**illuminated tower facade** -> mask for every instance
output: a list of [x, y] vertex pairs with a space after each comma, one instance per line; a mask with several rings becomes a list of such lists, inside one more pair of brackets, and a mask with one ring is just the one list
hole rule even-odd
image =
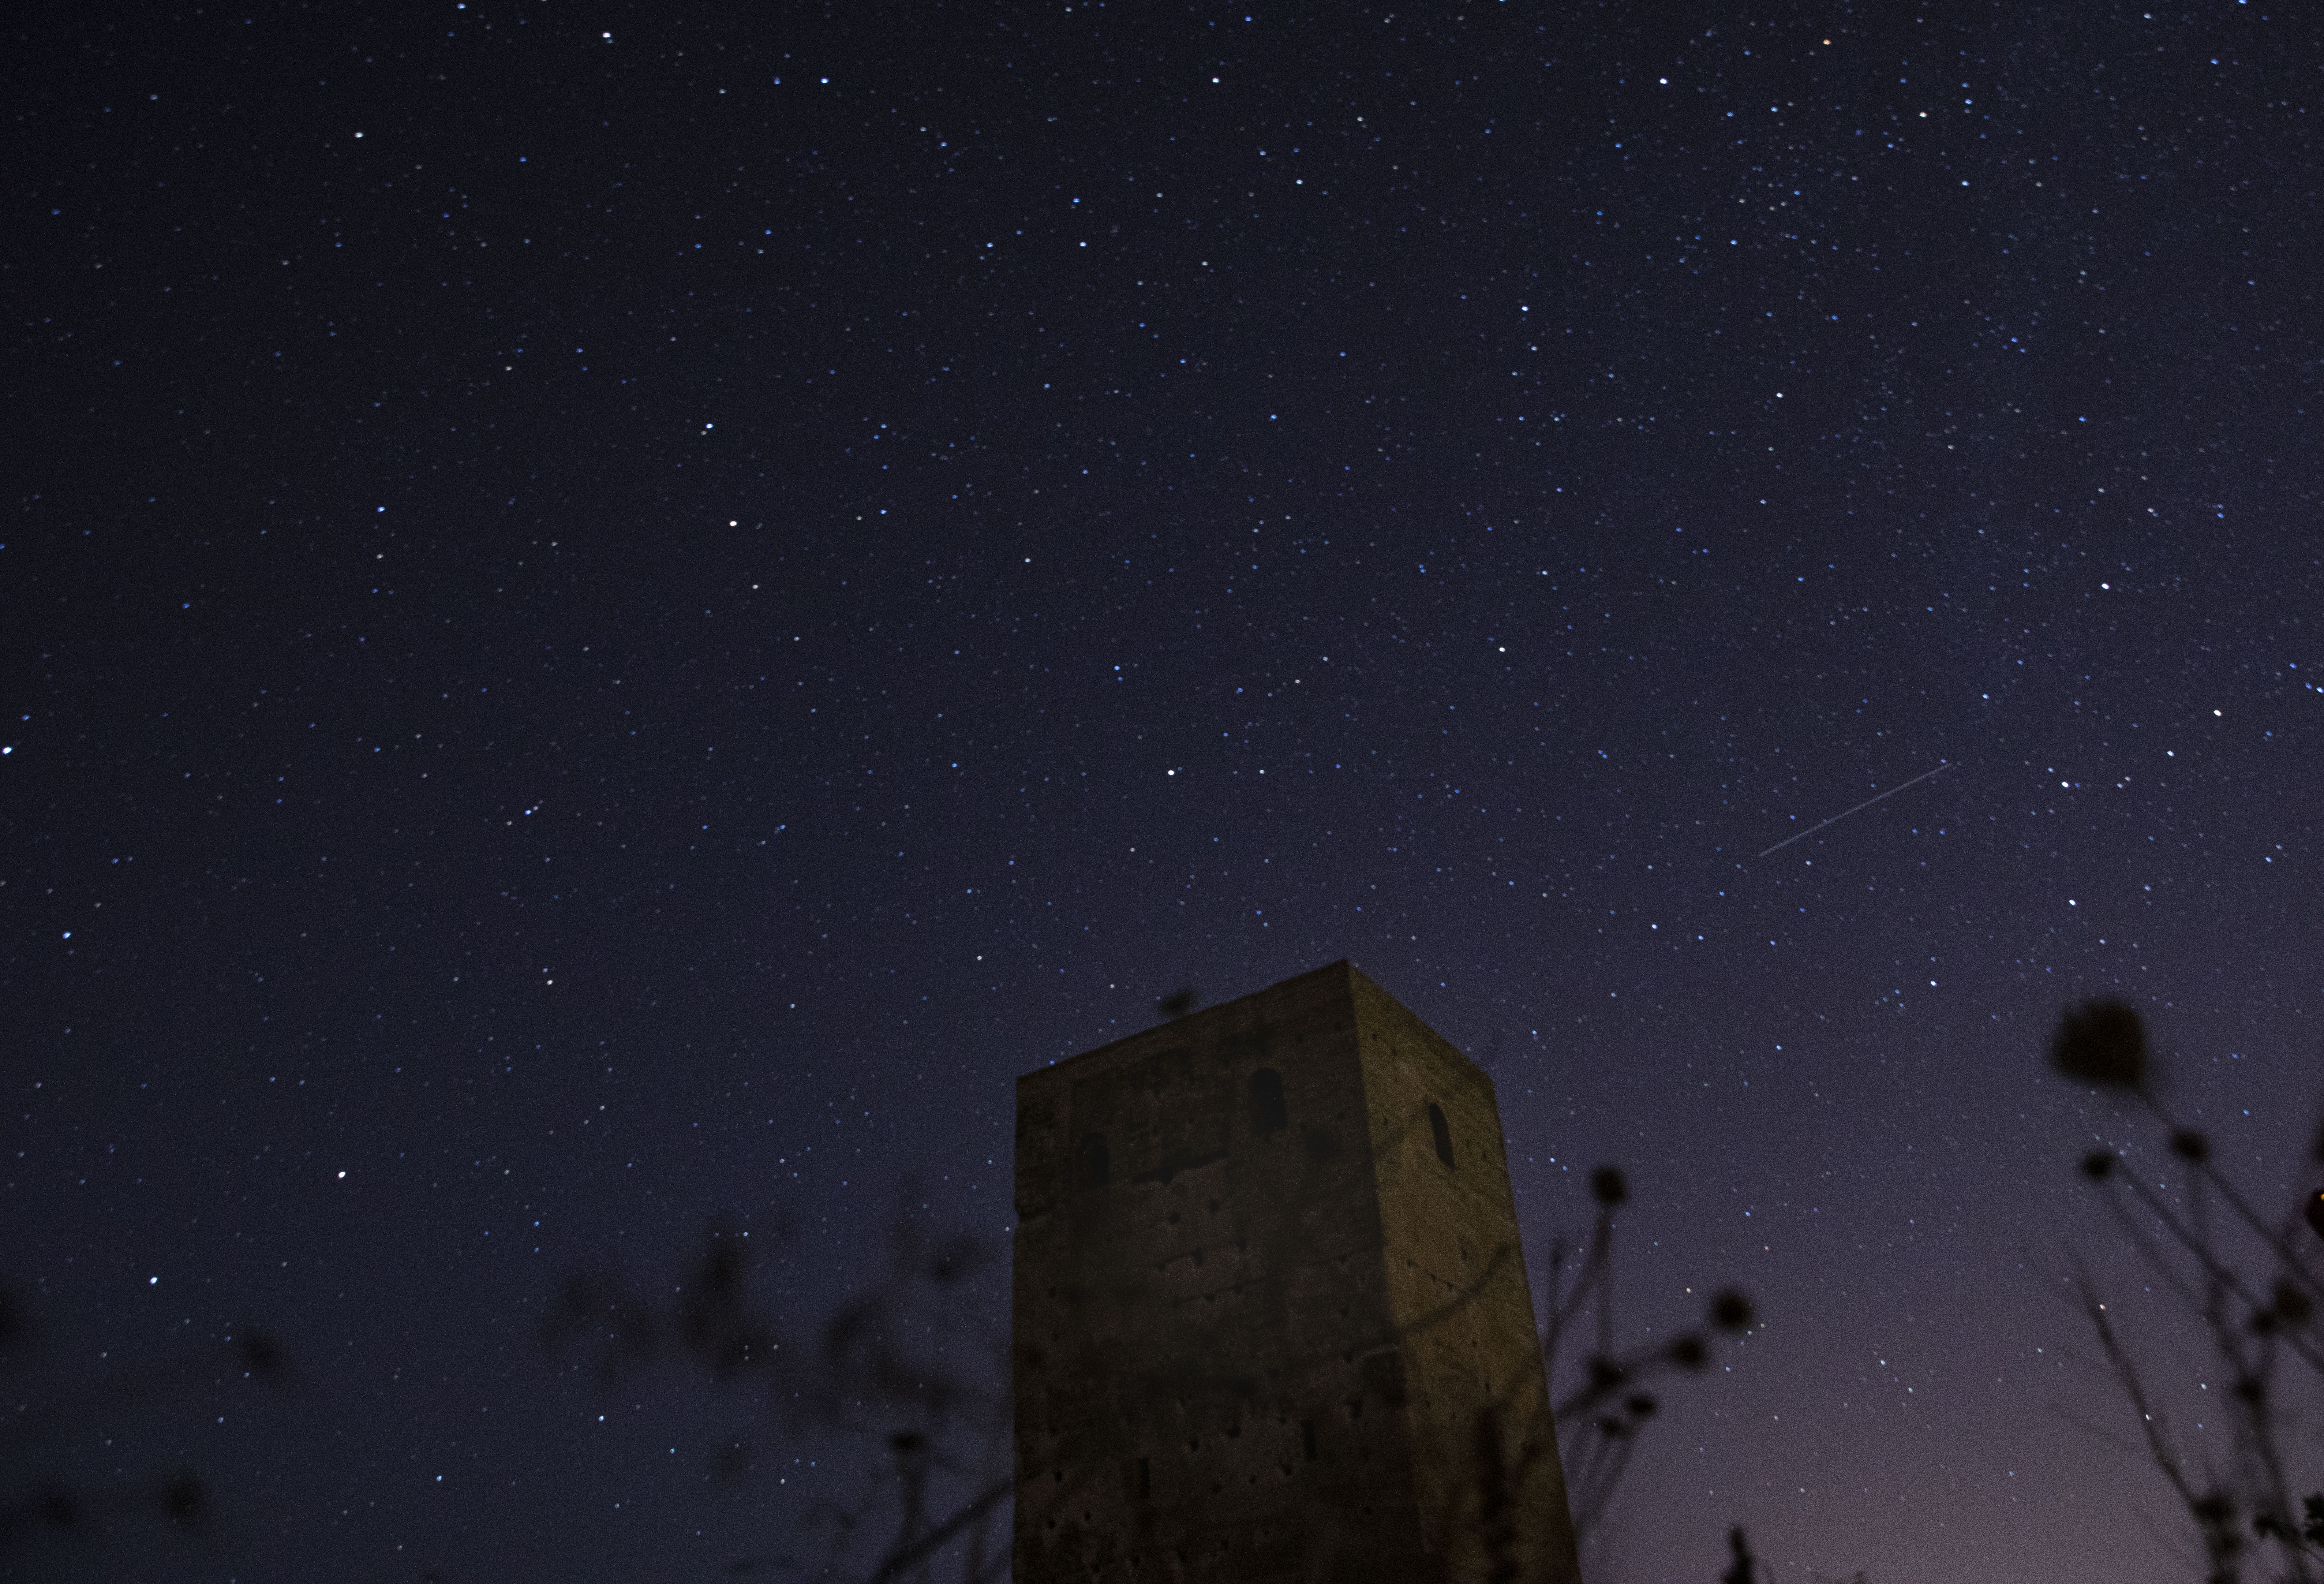
[[1164, 1580], [1461, 1581], [1574, 1584], [1578, 1570], [1491, 1080], [1446, 1042], [1344, 960], [1021, 1077], [1018, 1084], [1013, 1339], [1017, 1472], [1015, 1584], [1157, 1584]]

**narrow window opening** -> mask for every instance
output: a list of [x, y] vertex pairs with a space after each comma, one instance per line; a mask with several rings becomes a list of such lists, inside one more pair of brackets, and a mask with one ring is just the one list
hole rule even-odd
[[1281, 1130], [1287, 1125], [1287, 1114], [1280, 1072], [1271, 1068], [1260, 1068], [1252, 1074], [1249, 1083], [1251, 1131], [1255, 1136], [1266, 1136]]
[[1103, 1134], [1093, 1132], [1085, 1135], [1080, 1147], [1077, 1175], [1078, 1186], [1084, 1189], [1102, 1188], [1108, 1184], [1110, 1178], [1109, 1153]]
[[1435, 1153], [1439, 1160], [1449, 1168], [1454, 1165], [1452, 1139], [1448, 1122], [1440, 1106], [1431, 1101], [1428, 1107], [1428, 1116]]
[[1315, 1426], [1314, 1420], [1303, 1420], [1301, 1426], [1303, 1446], [1305, 1460], [1312, 1462], [1317, 1459]]

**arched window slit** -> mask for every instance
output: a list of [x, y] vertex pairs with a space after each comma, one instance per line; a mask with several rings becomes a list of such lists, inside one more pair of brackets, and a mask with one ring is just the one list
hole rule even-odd
[[1287, 1113], [1280, 1072], [1271, 1068], [1260, 1068], [1252, 1074], [1249, 1083], [1250, 1125], [1254, 1136], [1266, 1136], [1282, 1129], [1287, 1125]]
[[1439, 1160], [1448, 1168], [1455, 1166], [1449, 1125], [1442, 1107], [1434, 1101], [1428, 1105], [1427, 1111], [1435, 1153]]

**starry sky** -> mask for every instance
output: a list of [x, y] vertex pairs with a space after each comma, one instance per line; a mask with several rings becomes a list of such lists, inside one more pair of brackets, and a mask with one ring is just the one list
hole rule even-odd
[[[2170, 1516], [2056, 1279], [2073, 1248], [2121, 1295], [2172, 1391], [2205, 1389], [2071, 1165], [2132, 1120], [2042, 1072], [2043, 1042], [2069, 1001], [2117, 994], [2153, 1019], [2172, 1096], [2264, 1199], [2300, 1190], [2318, 1070], [2319, 875], [2319, 23], [2276, 1], [1920, 7], [1022, 4], [565, 7], [430, 4], [30, 8], [9, 23], [12, 523], [0, 547], [5, 1147], [0, 1272], [17, 1304], [7, 1500], [56, 1479], [92, 1494], [84, 1533], [0, 1553], [8, 1577], [712, 1579], [734, 1558], [799, 1555], [811, 1503], [863, 1477], [856, 1451], [651, 1361], [607, 1387], [539, 1330], [576, 1269], [669, 1292], [714, 1218], [755, 1233], [754, 1300], [801, 1331], [885, 1265], [898, 1215], [1006, 1246], [1015, 1074], [1147, 1026], [1176, 989], [1222, 1000], [1345, 956], [1493, 1072], [1536, 1280], [1600, 1161], [1629, 1172], [1618, 1313], [1631, 1337], [1691, 1325], [1712, 1284], [1748, 1287], [1766, 1324], [1666, 1397], [1593, 1580], [1708, 1579], [1738, 1521], [1784, 1583], [2164, 1579]], [[1006, 1328], [1004, 1258], [947, 1298], [956, 1359]], [[134, 1505], [176, 1468], [208, 1480], [209, 1520], [182, 1538]], [[260, 1324], [283, 1346], [288, 1378], [246, 1381], [227, 1340]], [[714, 1474], [742, 1422], [753, 1462]]]

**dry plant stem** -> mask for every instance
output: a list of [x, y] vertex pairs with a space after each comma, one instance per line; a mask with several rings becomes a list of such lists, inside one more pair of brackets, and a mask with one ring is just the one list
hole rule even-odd
[[[2126, 1170], [2120, 1173], [2141, 1200], [2205, 1270], [2207, 1275], [2224, 1283], [2255, 1311], [2268, 1307], [2212, 1250], [2208, 1242], [2173, 1213], [2169, 1205]], [[2311, 1367], [2324, 1374], [2324, 1354], [2305, 1339], [2289, 1339], [2291, 1347]], [[2284, 1262], [2286, 1268], [2298, 1271], [2298, 1265], [2288, 1258]], [[2158, 1262], [2158, 1255], [2148, 1255], [2149, 1262]], [[2157, 1263], [2157, 1270], [2167, 1270], [2167, 1265]]]
[[1611, 1244], [1613, 1230], [1613, 1217], [1610, 1209], [1600, 1209], [1593, 1238], [1593, 1262], [1598, 1276], [1599, 1301], [1596, 1305], [1598, 1323], [1598, 1355], [1601, 1357], [1610, 1357], [1613, 1350], [1613, 1296], [1611, 1278]]
[[[2256, 1452], [2265, 1474], [2266, 1487], [2273, 1498], [2273, 1515], [2282, 1524], [2279, 1535], [2293, 1535], [2292, 1516], [2296, 1507], [2274, 1431], [2264, 1407], [2255, 1409], [2254, 1440]], [[2292, 1554], [2294, 1566], [2293, 1577], [2306, 1584], [2313, 1579], [2308, 1548], [2292, 1541], [2286, 1544]]]
[[[2196, 1172], [2217, 1190], [2242, 1220], [2267, 1244], [2287, 1273], [2318, 1300], [2324, 1300], [2324, 1280], [2309, 1271], [2293, 1247], [2294, 1226], [2289, 1219], [2281, 1227], [2273, 1227], [2245, 1200], [2229, 1178], [2209, 1159], [2193, 1163]], [[2174, 1135], [2182, 1130], [2153, 1098], [2142, 1088], [2137, 1096], [2152, 1115]]]
[[1580, 1485], [1581, 1497], [1572, 1503], [1572, 1521], [1577, 1535], [1594, 1533], [1620, 1482], [1637, 1440], [1635, 1433], [1620, 1436], [1601, 1436], [1593, 1447], [1591, 1465]]
[[[997, 1480], [936, 1526], [907, 1543], [900, 1543], [870, 1578], [868, 1584], [890, 1584], [906, 1570], [934, 1554], [971, 1526], [989, 1515], [1013, 1490], [1013, 1478]], [[973, 1554], [969, 1578], [978, 1577], [974, 1570], [980, 1561], [981, 1544]]]
[[2178, 1447], [2079, 1261], [2075, 1283], [2085, 1314], [2123, 1391], [2138, 1414], [2150, 1459], [2165, 1477], [2192, 1522], [2202, 1549], [2204, 1575], [2215, 1584], [2233, 1584], [2251, 1550], [2231, 1490], [2248, 1492], [2257, 1511], [2251, 1515], [2256, 1534], [2284, 1548], [2274, 1577], [2288, 1584], [2317, 1584], [2319, 1552], [2302, 1538], [2293, 1519], [2294, 1490], [2280, 1443], [2284, 1430], [2273, 1403], [2279, 1364], [2287, 1352], [2324, 1375], [2324, 1360], [2314, 1343], [2278, 1317], [2279, 1304], [2261, 1299], [2250, 1282], [2218, 1255], [2211, 1202], [2215, 1192], [2277, 1258], [2280, 1284], [2312, 1289], [2315, 1281], [2292, 1250], [2298, 1211], [2278, 1227], [2266, 1226], [2209, 1160], [2181, 1153], [2192, 1171], [2183, 1212], [2133, 1173], [2122, 1172], [2139, 1207], [2163, 1228], [2200, 1274], [2199, 1283], [2182, 1274], [2179, 1262], [2151, 1238], [2121, 1194], [2107, 1194], [2106, 1200], [2127, 1242], [2151, 1271], [2210, 1334], [2214, 1352], [2229, 1375], [2227, 1413], [2236, 1473], [2207, 1492], [2191, 1484]]
[[[835, 1580], [878, 1578], [884, 1584], [922, 1584], [959, 1565], [964, 1584], [984, 1584], [996, 1571], [989, 1532], [1014, 1482], [999, 1475], [1009, 1460], [994, 1452], [1008, 1440], [1007, 1403], [950, 1362], [962, 1338], [944, 1295], [978, 1263], [977, 1249], [964, 1241], [932, 1245], [908, 1226], [899, 1231], [890, 1278], [840, 1306], [823, 1328], [819, 1345], [791, 1346], [772, 1318], [752, 1308], [739, 1245], [715, 1227], [707, 1251], [675, 1301], [635, 1301], [613, 1283], [580, 1276], [568, 1284], [563, 1309], [543, 1325], [543, 1339], [553, 1347], [595, 1338], [602, 1378], [609, 1380], [630, 1366], [672, 1354], [705, 1366], [714, 1382], [761, 1390], [778, 1421], [882, 1450], [860, 1494], [814, 1502], [804, 1517], [805, 1557], [777, 1561], [781, 1570]], [[935, 1312], [933, 1352], [918, 1346], [915, 1316]], [[868, 1559], [857, 1549], [869, 1541], [877, 1546]]]
[[2200, 1549], [2189, 1546], [2184, 1534], [2167, 1528], [2149, 1513], [2141, 1510], [2136, 1515], [2141, 1527], [2155, 1544], [2159, 1552], [2169, 1557], [2174, 1571], [2196, 1572], [2203, 1565]]
[[[2251, 1340], [2237, 1324], [2227, 1300], [2232, 1293], [2258, 1307], [2247, 1286], [2221, 1263], [2209, 1257], [2202, 1198], [2195, 1200], [2192, 1235], [2174, 1227], [2181, 1240], [2205, 1257], [2206, 1284], [2200, 1301], [2152, 1246], [2140, 1240], [2140, 1252], [2207, 1326], [2218, 1356], [2228, 1366], [2234, 1405], [2227, 1409], [2247, 1483], [2266, 1492], [2266, 1511], [2287, 1524], [2295, 1505], [2272, 1410], [2279, 1334], [2261, 1338], [2254, 1358]], [[2148, 1430], [2150, 1450], [2206, 1533], [2207, 1547], [2213, 1552], [2214, 1578], [2232, 1576], [2232, 1556], [2221, 1556], [2211, 1523], [2204, 1520], [2178, 1470], [2174, 1448], [2166, 1459], [2162, 1423], [2137, 1384], [2135, 1370], [2085, 1284], [2086, 1305], [2117, 1375]], [[2286, 1577], [2308, 1584], [2313, 1580], [2305, 1547], [2291, 1544], [2292, 1572]], [[2294, 1350], [2306, 1359], [2310, 1353], [2294, 1343]], [[2135, 1228], [2124, 1218], [2126, 1232]]]
[[1601, 1403], [1626, 1388], [1634, 1387], [1674, 1367], [1663, 1348], [1646, 1348], [1618, 1357], [1592, 1361], [1609, 1366], [1608, 1379], [1602, 1383], [1593, 1377], [1554, 1404], [1552, 1416], [1562, 1421], [1575, 1417]]
[[2196, 1496], [2184, 1478], [2180, 1457], [2168, 1436], [2167, 1424], [2148, 1398], [2142, 1381], [2099, 1301], [2087, 1271], [2076, 1261], [2076, 1288], [2086, 1317], [2098, 1338], [2112, 1371], [2138, 1413], [2148, 1453], [2183, 1501], [2191, 1505]]
[[1572, 1251], [1562, 1237], [1554, 1239], [1550, 1258], [1550, 1282], [1547, 1321], [1545, 1328], [1544, 1347], [1545, 1357], [1553, 1360], [1567, 1330], [1597, 1292], [1610, 1261], [1613, 1228], [1610, 1212], [1602, 1211], [1572, 1290], [1561, 1301], [1560, 1290], [1564, 1262]]
[[[2246, 1350], [2248, 1343], [2222, 1320], [2214, 1331], [2222, 1354], [2230, 1356], [2239, 1374], [2237, 1391], [2249, 1417], [2243, 1434], [2246, 1454], [2256, 1463], [2260, 1484], [2270, 1498], [2268, 1514], [2281, 1527], [2273, 1534], [2286, 1542], [2296, 1564], [2293, 1577], [2305, 1582], [2311, 1579], [2307, 1546], [2296, 1542], [2292, 1515], [2296, 1509], [2292, 1485], [2282, 1460], [2278, 1428], [2273, 1414], [2273, 1385], [2276, 1365], [2275, 1337], [2263, 1337], [2258, 1343], [2259, 1358], [2254, 1363]], [[2246, 1382], [2250, 1384], [2248, 1395], [2242, 1394]]]
[[2187, 1283], [2177, 1266], [2136, 1222], [2119, 1194], [2103, 1190], [2104, 1201], [2127, 1242], [2150, 1268], [2190, 1312], [2200, 1312], [2203, 1302], [2196, 1289]]
[[[1648, 1420], [1656, 1409], [1655, 1397], [1637, 1388], [1660, 1373], [1702, 1366], [1704, 1340], [1694, 1334], [1619, 1356], [1614, 1350], [1612, 1260], [1615, 1242], [1615, 1208], [1621, 1200], [1618, 1176], [1611, 1197], [1603, 1197], [1587, 1242], [1570, 1242], [1561, 1235], [1551, 1245], [1541, 1344], [1545, 1378], [1554, 1385], [1559, 1351], [1586, 1312], [1593, 1319], [1596, 1348], [1584, 1363], [1582, 1377], [1572, 1391], [1552, 1402], [1552, 1419], [1562, 1450], [1571, 1520], [1577, 1542], [1586, 1544], [1603, 1522]], [[1748, 1304], [1736, 1316], [1715, 1304], [1713, 1324], [1723, 1329], [1748, 1329]]]
[[2140, 1376], [2095, 1293], [2087, 1273], [2077, 1261], [2077, 1284], [2087, 1319], [2098, 1337], [2115, 1376], [2139, 1415], [2151, 1459], [2165, 1477], [2190, 1515], [2194, 1516], [2207, 1552], [2212, 1584], [2230, 1584], [2236, 1576], [2231, 1550], [2226, 1550], [2218, 1526], [2201, 1521], [2204, 1499], [2187, 1480], [2181, 1458], [2158, 1406], [2150, 1400]]
[[853, 1536], [857, 1523], [854, 1514], [836, 1502], [824, 1498], [810, 1507], [805, 1522], [808, 1530], [827, 1520], [833, 1524], [834, 1537], [816, 1571], [817, 1577], [829, 1577], [835, 1574], [840, 1558]]
[[68, 1391], [14, 1417], [9, 1426], [9, 1440], [18, 1451], [57, 1431], [82, 1427], [94, 1416], [146, 1403], [171, 1392], [218, 1379], [220, 1370], [256, 1374], [243, 1358], [241, 1341], [231, 1338], [225, 1342], [198, 1345], [147, 1364], [125, 1367], [108, 1378], [79, 1389]]
[[1610, 1438], [1600, 1438], [1591, 1442], [1581, 1464], [1573, 1472], [1569, 1487], [1569, 1501], [1571, 1515], [1577, 1534], [1591, 1532], [1602, 1506], [1602, 1499], [1592, 1499], [1602, 1482], [1602, 1468], [1611, 1455], [1612, 1442]]
[[2051, 1411], [2068, 1424], [2117, 1451], [2134, 1459], [2144, 1455], [2141, 1449], [2127, 1440], [2081, 1416], [2054, 1403]]

